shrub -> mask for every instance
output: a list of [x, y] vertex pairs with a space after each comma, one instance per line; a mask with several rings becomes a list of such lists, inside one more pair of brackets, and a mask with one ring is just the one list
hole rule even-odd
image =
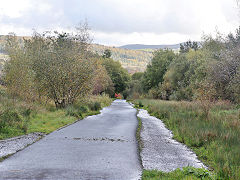
[[73, 116], [78, 118], [82, 116], [81, 112], [80, 111], [78, 112], [79, 111], [72, 106], [68, 106], [65, 110], [66, 110], [66, 115]]
[[80, 112], [85, 113], [89, 112], [89, 110], [87, 106], [80, 106], [79, 109]]
[[145, 106], [144, 105], [143, 106], [142, 101], [139, 101], [138, 105], [140, 108]]
[[109, 95], [103, 93], [102, 95], [98, 96], [96, 96], [96, 101], [101, 102], [101, 105], [105, 107], [105, 106], [109, 106], [112, 102], [112, 100], [109, 96]]
[[46, 107], [47, 110], [51, 112], [57, 111], [56, 110], [56, 109], [55, 105], [51, 104], [47, 104]]
[[29, 117], [32, 111], [32, 109], [28, 108], [26, 110], [25, 108], [22, 112], [22, 115], [26, 117]]
[[130, 89], [127, 89], [123, 91], [123, 98], [126, 99], [128, 98], [130, 93], [129, 90]]
[[19, 129], [25, 133], [27, 132], [28, 126], [28, 120], [23, 118], [19, 112], [15, 110], [9, 109], [7, 109], [0, 113], [0, 132], [4, 131], [4, 128], [6, 131], [6, 127], [8, 129], [9, 127], [14, 128], [15, 128]]
[[92, 102], [88, 104], [89, 108], [93, 111], [97, 111], [101, 109], [101, 102], [100, 104], [97, 100], [96, 102]]
[[22, 119], [18, 112], [14, 110], [6, 110], [2, 112], [0, 116], [2, 124], [5, 124], [12, 125], [17, 122], [21, 122], [22, 120]]
[[94, 109], [93, 110], [97, 111], [101, 109], [101, 103], [97, 102], [95, 102], [94, 105]]
[[148, 97], [151, 98], [156, 99], [161, 98], [161, 93], [158, 88], [151, 88], [148, 93]]

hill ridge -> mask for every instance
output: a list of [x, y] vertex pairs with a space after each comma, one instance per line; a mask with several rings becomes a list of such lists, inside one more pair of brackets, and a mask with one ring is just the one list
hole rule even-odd
[[163, 49], [167, 48], [172, 49], [178, 49], [180, 48], [180, 44], [182, 43], [179, 43], [175, 44], [163, 44], [155, 45], [139, 44], [129, 44], [117, 47], [119, 48], [130, 49], [134, 50], [141, 49]]

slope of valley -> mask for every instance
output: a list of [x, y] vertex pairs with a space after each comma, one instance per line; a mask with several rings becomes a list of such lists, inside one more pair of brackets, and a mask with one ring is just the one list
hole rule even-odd
[[154, 51], [150, 50], [149, 51], [143, 50], [133, 50], [120, 48], [107, 46], [96, 44], [92, 44], [92, 51], [97, 53], [100, 55], [102, 55], [105, 50], [107, 49], [111, 50], [112, 54], [111, 58], [115, 60], [120, 62], [124, 68], [128, 70], [128, 72], [132, 74], [132, 73], [139, 72], [143, 72], [151, 60], [153, 56], [152, 53]]
[[[106, 49], [110, 49], [112, 53], [112, 54], [111, 58], [115, 60], [120, 62], [123, 67], [128, 70], [129, 73], [142, 72], [144, 71], [147, 65], [151, 61], [152, 57], [152, 52], [154, 51], [150, 49], [136, 50], [127, 49], [114, 47], [101, 45], [97, 44], [92, 44], [91, 47], [91, 51], [92, 51], [100, 55], [102, 55]], [[1, 37], [0, 35], [0, 72], [4, 63], [8, 58], [6, 54], [4, 54], [3, 45], [5, 41], [6, 36], [2, 35]], [[23, 37], [19, 36], [19, 40], [22, 41]], [[28, 39], [30, 37], [24, 37]]]

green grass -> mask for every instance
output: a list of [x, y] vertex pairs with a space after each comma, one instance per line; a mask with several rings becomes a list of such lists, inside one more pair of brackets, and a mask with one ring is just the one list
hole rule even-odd
[[53, 112], [49, 111], [47, 111], [39, 112], [34, 114], [29, 118], [28, 123], [27, 131], [25, 132], [17, 127], [11, 126], [13, 127], [7, 127], [3, 130], [1, 130], [0, 135], [0, 140], [26, 134], [34, 132], [40, 132], [45, 133], [47, 134], [52, 132], [55, 130], [72, 123], [79, 119], [82, 119], [86, 117], [91, 115], [95, 115], [99, 113], [99, 111], [91, 111], [82, 114], [81, 118], [75, 117], [76, 116], [71, 116], [66, 114], [66, 110], [57, 110]]
[[86, 116], [93, 115], [100, 113], [100, 108], [111, 105], [112, 99], [105, 95], [93, 96], [89, 97], [84, 100], [79, 100], [74, 104], [63, 109], [56, 109], [52, 103], [45, 104], [45, 105], [37, 103], [26, 102], [18, 98], [13, 98], [7, 94], [6, 88], [0, 85], [0, 140], [13, 137], [30, 133], [35, 132], [42, 132], [47, 134], [66, 125], [70, 124], [76, 121], [76, 120], [85, 118]]
[[143, 147], [143, 143], [141, 139], [141, 135], [139, 134], [141, 134], [142, 126], [142, 122], [140, 118], [138, 117], [137, 116], [138, 121], [138, 125], [136, 133], [136, 138], [138, 143], [139, 151], [141, 152]]
[[70, 123], [72, 123], [77, 120], [77, 118], [72, 116], [67, 116], [65, 111], [63, 110], [58, 110], [54, 112], [40, 112], [33, 116], [30, 120], [30, 121], [27, 133], [38, 132], [42, 132], [47, 134], [57, 129]]
[[175, 171], [169, 172], [165, 172], [154, 170], [143, 170], [142, 179], [143, 180], [158, 180], [162, 179], [167, 180], [197, 180], [202, 179], [209, 180], [214, 179], [214, 175], [210, 174], [209, 171], [201, 168], [185, 167], [181, 170], [182, 169], [176, 169]]
[[[38, 132], [42, 132], [47, 134], [66, 125], [70, 124], [74, 122], [80, 118], [74, 116], [66, 115], [66, 111], [64, 110], [57, 110], [54, 112], [43, 112], [37, 113], [34, 117], [30, 119], [30, 121], [27, 133]], [[82, 119], [86, 117], [91, 115], [95, 115], [99, 113], [99, 111], [88, 111], [90, 112], [83, 113], [81, 118], [80, 119]]]
[[162, 120], [169, 129], [173, 131], [174, 137], [177, 140], [185, 144], [196, 152], [200, 160], [201, 160], [213, 170], [216, 172], [216, 178], [221, 179], [240, 179], [240, 143], [239, 139], [240, 135], [240, 129], [239, 108], [226, 102], [224, 103], [216, 103], [211, 109], [207, 117], [204, 112], [200, 103], [188, 102], [163, 101], [159, 100], [150, 100], [145, 99], [141, 100], [136, 100], [135, 103], [144, 105], [151, 115], [155, 116]]

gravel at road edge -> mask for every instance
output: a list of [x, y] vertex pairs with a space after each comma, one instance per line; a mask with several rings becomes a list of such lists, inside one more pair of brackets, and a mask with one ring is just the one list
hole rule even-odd
[[16, 153], [16, 152], [21, 150], [40, 139], [43, 135], [44, 137], [44, 133], [31, 133], [29, 134], [20, 136], [12, 138], [11, 138], [4, 140], [0, 140], [0, 158], [2, 158], [9, 155]]
[[140, 155], [142, 159], [143, 168], [147, 170], [152, 170], [154, 169], [166, 172], [172, 171], [178, 168], [186, 167], [187, 166], [191, 166], [197, 168], [206, 168], [203, 163], [198, 160], [196, 154], [191, 151], [187, 146], [172, 139], [173, 135], [171, 131], [166, 128], [163, 122], [155, 117], [149, 115], [146, 110], [140, 109], [137, 116], [141, 119], [142, 123], [141, 141], [143, 142], [143, 146]]

